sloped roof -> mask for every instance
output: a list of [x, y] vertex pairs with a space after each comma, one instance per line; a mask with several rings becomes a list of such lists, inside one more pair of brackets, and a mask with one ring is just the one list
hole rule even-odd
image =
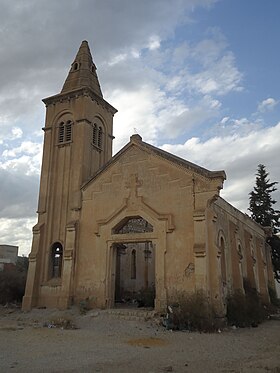
[[226, 179], [226, 174], [224, 170], [216, 171], [211, 171], [197, 165], [184, 159], [174, 155], [173, 154], [158, 148], [154, 146], [143, 141], [140, 135], [137, 134], [130, 137], [130, 142], [125, 145], [121, 150], [112, 157], [110, 161], [105, 164], [100, 170], [87, 181], [82, 185], [82, 188], [86, 187], [89, 183], [102, 173], [113, 164], [133, 145], [135, 145], [149, 152], [176, 164], [184, 168], [210, 179], [220, 178], [224, 180]]

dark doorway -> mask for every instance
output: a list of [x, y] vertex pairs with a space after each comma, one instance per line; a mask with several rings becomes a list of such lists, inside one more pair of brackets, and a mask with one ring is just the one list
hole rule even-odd
[[154, 307], [155, 291], [155, 252], [154, 247], [151, 241], [145, 241], [147, 242], [124, 243], [115, 243], [116, 255], [115, 298], [115, 302], [116, 306], [143, 307]]

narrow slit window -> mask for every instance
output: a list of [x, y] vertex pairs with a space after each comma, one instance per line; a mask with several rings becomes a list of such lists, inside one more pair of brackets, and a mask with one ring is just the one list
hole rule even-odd
[[68, 142], [72, 140], [72, 125], [71, 121], [67, 121], [65, 128], [65, 142]]
[[99, 127], [98, 134], [98, 146], [101, 150], [103, 143], [102, 145], [103, 139], [103, 132], [101, 127]]
[[136, 251], [134, 248], [131, 253], [131, 279], [136, 279]]
[[62, 265], [63, 253], [63, 249], [62, 245], [58, 242], [57, 242], [53, 244], [51, 252], [51, 277], [54, 278], [60, 278], [62, 273]]
[[97, 125], [95, 124], [93, 125], [92, 134], [92, 142], [95, 146], [97, 143]]
[[58, 142], [60, 143], [64, 142], [64, 124], [62, 121], [59, 126], [58, 137]]

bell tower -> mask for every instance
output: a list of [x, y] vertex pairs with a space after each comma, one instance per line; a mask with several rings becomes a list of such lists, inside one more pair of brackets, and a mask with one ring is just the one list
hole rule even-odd
[[[34, 226], [32, 248], [29, 258], [29, 269], [23, 306], [24, 310], [37, 306], [44, 306], [66, 308], [71, 298], [71, 287], [73, 279], [75, 252], [75, 245], [78, 228], [81, 205], [81, 186], [109, 161], [112, 156], [113, 126], [113, 117], [117, 110], [104, 100], [96, 72], [96, 67], [93, 61], [87, 41], [83, 41], [73, 62], [60, 94], [43, 99], [46, 106], [46, 117], [44, 130], [44, 142], [38, 208], [38, 223]], [[57, 296], [53, 297], [54, 289]]]

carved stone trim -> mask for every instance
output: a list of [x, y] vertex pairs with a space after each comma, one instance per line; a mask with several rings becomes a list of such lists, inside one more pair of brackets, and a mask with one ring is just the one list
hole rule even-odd
[[127, 210], [127, 215], [133, 214], [137, 212], [141, 214], [141, 211], [143, 211], [145, 215], [150, 216], [155, 220], [165, 220], [167, 225], [166, 232], [171, 233], [175, 228], [173, 222], [173, 218], [171, 214], [165, 214], [159, 213], [153, 209], [145, 203], [143, 197], [135, 196], [131, 199], [125, 198], [119, 208], [115, 212], [104, 219], [97, 220], [97, 225], [94, 232], [98, 237], [100, 234], [100, 229], [102, 225], [106, 225], [125, 210]]

